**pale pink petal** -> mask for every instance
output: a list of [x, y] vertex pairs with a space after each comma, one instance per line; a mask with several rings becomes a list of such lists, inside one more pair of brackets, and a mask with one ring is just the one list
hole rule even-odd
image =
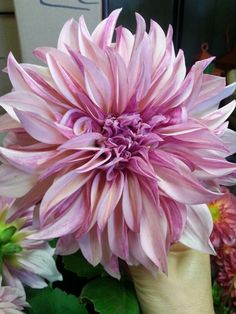
[[[102, 70], [107, 77], [110, 77], [111, 73], [107, 56], [105, 52], [100, 48], [98, 46], [91, 38], [87, 31], [85, 22], [83, 17], [82, 15], [79, 19], [79, 28], [78, 32], [79, 40], [80, 52], [82, 56], [86, 57], [95, 63], [98, 68]], [[72, 49], [68, 49], [69, 53], [71, 53]]]
[[90, 133], [81, 134], [80, 136], [75, 137], [72, 139], [67, 141], [59, 147], [59, 149], [63, 149], [80, 150], [93, 150], [95, 151], [100, 149], [97, 147], [96, 146], [96, 142], [103, 139], [103, 136], [99, 133], [92, 132]]
[[152, 60], [153, 58], [152, 65], [153, 70], [155, 70], [158, 65], [159, 67], [159, 64], [164, 56], [166, 47], [166, 40], [165, 35], [162, 29], [155, 21], [151, 20], [150, 27], [149, 35], [152, 47], [153, 55]]
[[116, 34], [117, 40], [116, 38], [117, 51], [124, 61], [125, 65], [128, 66], [131, 56], [133, 50], [134, 40], [134, 35], [126, 28], [120, 26], [116, 28]]
[[113, 86], [113, 90], [116, 90], [116, 92], [113, 106], [112, 107], [112, 112], [120, 114], [124, 111], [127, 105], [128, 99], [128, 75], [126, 67], [124, 62], [120, 56], [113, 51], [109, 49], [108, 48], [106, 52], [107, 52], [111, 66], [112, 72]]
[[183, 232], [186, 222], [187, 214], [187, 210], [185, 205], [169, 199], [164, 197], [160, 197], [160, 204], [166, 217], [168, 224], [168, 231], [167, 235], [168, 243], [171, 244], [179, 241], [180, 238]]
[[88, 261], [90, 263], [94, 266], [95, 266], [100, 263], [102, 257], [101, 240], [100, 232], [97, 227], [98, 226], [94, 226], [89, 232], [84, 235], [82, 235], [78, 241], [80, 249], [84, 256]]
[[177, 172], [170, 168], [158, 167], [157, 174], [157, 180], [159, 188], [167, 195], [173, 199], [181, 203], [188, 204], [198, 204], [204, 200], [207, 203], [221, 194], [210, 190], [206, 188], [199, 182], [195, 179], [193, 179], [190, 173]]
[[200, 117], [209, 113], [216, 110], [218, 107], [221, 100], [231, 95], [234, 91], [236, 87], [236, 83], [233, 83], [227, 86], [217, 94], [213, 97], [206, 100], [201, 103], [200, 103], [191, 111], [191, 115], [196, 117]]
[[78, 32], [78, 24], [75, 20], [71, 19], [66, 22], [61, 31], [58, 39], [57, 48], [62, 51], [65, 52], [67, 52], [66, 45], [70, 46], [73, 49], [77, 51], [79, 51]]
[[201, 90], [199, 94], [194, 103], [194, 106], [198, 107], [197, 106], [208, 99], [212, 99], [212, 98], [220, 93], [224, 90], [226, 83], [226, 79], [223, 77], [206, 74], [204, 74], [202, 78], [202, 83]]
[[209, 238], [211, 234], [213, 227], [213, 223], [211, 215], [208, 206], [204, 204], [196, 205], [188, 207], [187, 214], [187, 219], [184, 231], [180, 239], [180, 242], [189, 247], [196, 250], [210, 254], [215, 253], [213, 246], [210, 241]]
[[137, 177], [134, 175], [128, 173], [125, 177], [123, 194], [122, 195], [122, 201], [123, 213], [126, 223], [131, 230], [137, 232], [139, 232], [142, 209], [142, 201], [141, 190], [139, 182]]
[[54, 81], [57, 85], [58, 90], [60, 90], [61, 94], [63, 94], [66, 99], [72, 104], [76, 106], [78, 106], [78, 103], [75, 97], [74, 97], [70, 88], [70, 81], [68, 81], [64, 73], [63, 72], [63, 68], [61, 68], [60, 64], [58, 64], [54, 57], [52, 55], [48, 54], [47, 57], [47, 61], [49, 68], [51, 74], [54, 80]]
[[128, 234], [128, 228], [124, 220], [123, 214], [122, 211], [121, 205], [122, 204], [118, 205], [116, 209], [111, 215], [108, 220], [107, 228], [109, 245], [111, 250], [113, 254], [124, 260], [128, 260], [129, 259], [129, 255]]
[[26, 269], [31, 272], [38, 276], [46, 278], [47, 280], [51, 282], [59, 280], [63, 280], [61, 275], [56, 268], [56, 265], [54, 260], [52, 257], [54, 250], [48, 245], [46, 249], [29, 250], [24, 252], [19, 255], [21, 255], [18, 259], [19, 266]]
[[227, 129], [221, 137], [221, 139], [229, 149], [229, 154], [232, 154], [236, 152], [236, 135], [234, 131], [230, 129]]
[[95, 63], [84, 57], [78, 54], [77, 55], [76, 60], [82, 69], [83, 69], [85, 86], [87, 93], [92, 101], [100, 108], [105, 112], [109, 112], [108, 111], [111, 106], [112, 100], [112, 92], [110, 83], [108, 79], [102, 71], [98, 68], [97, 67]]
[[[59, 208], [56, 212], [58, 211], [57, 216], [54, 218], [52, 214], [49, 210], [47, 213], [45, 208], [41, 205], [40, 211], [41, 217], [41, 229], [28, 237], [29, 239], [33, 239], [37, 240], [42, 239], [51, 239], [56, 238], [72, 233], [81, 228], [85, 228], [85, 223], [86, 211], [83, 196], [81, 195], [76, 198], [76, 200], [68, 199], [68, 203], [66, 204], [67, 200], [64, 201], [64, 211], [60, 213]], [[42, 219], [47, 215], [49, 215], [50, 223], [45, 222], [46, 219]]]
[[25, 194], [31, 189], [34, 184], [37, 178], [33, 176], [15, 168], [13, 166], [7, 165], [1, 165], [0, 168], [0, 195], [14, 198], [23, 196]]
[[18, 169], [27, 172], [25, 173], [30, 173], [35, 171], [44, 163], [51, 157], [54, 156], [55, 153], [51, 151], [31, 152], [18, 151], [1, 147], [0, 148], [0, 155], [12, 165]]
[[74, 170], [73, 170], [56, 179], [48, 190], [45, 194], [43, 199], [41, 203], [40, 209], [42, 217], [44, 217], [49, 210], [50, 213], [50, 208], [51, 208], [70, 196], [75, 192], [77, 191], [88, 182], [91, 178], [93, 174], [92, 173], [88, 174], [80, 174], [78, 173]]
[[97, 174], [94, 179], [91, 190], [91, 207], [94, 212], [97, 216], [97, 223], [101, 231], [105, 226], [109, 217], [115, 209], [115, 208], [119, 201], [121, 197], [123, 189], [124, 183], [124, 178], [123, 173], [117, 173], [116, 178], [110, 182], [106, 182], [105, 178], [101, 174]]
[[201, 120], [206, 124], [209, 129], [213, 130], [221, 126], [228, 118], [231, 115], [235, 108], [236, 103], [234, 102], [236, 101], [232, 101], [232, 102], [213, 112], [209, 113], [206, 115], [201, 116]]
[[101, 236], [102, 256], [101, 263], [108, 274], [109, 274], [115, 278], [120, 279], [120, 274], [118, 260], [117, 256], [116, 256], [111, 252], [108, 240], [107, 228], [102, 232]]
[[62, 236], [57, 242], [57, 244], [55, 254], [58, 255], [69, 255], [73, 254], [79, 250], [79, 245], [78, 241], [75, 240], [75, 234], [69, 234], [65, 236]]
[[153, 263], [158, 267], [164, 272], [168, 271], [167, 270], [166, 241], [167, 229], [167, 224], [166, 219], [163, 213], [159, 207], [158, 211], [156, 208], [157, 204], [154, 203], [146, 193], [142, 193], [142, 199], [143, 213], [141, 221], [140, 232], [140, 238], [142, 247], [144, 251]]
[[52, 119], [53, 117], [52, 111], [50, 109], [47, 103], [41, 98], [31, 92], [17, 91], [16, 92], [12, 92], [1, 97], [0, 98], [0, 102], [1, 106], [5, 109], [12, 118], [19, 121], [15, 113], [14, 114], [14, 109], [16, 109], [29, 112], [33, 112], [40, 115], [49, 118], [47, 119]]
[[43, 143], [52, 144], [60, 144], [64, 142], [65, 142], [66, 138], [62, 133], [55, 123], [34, 113], [30, 112], [24, 112], [19, 110], [15, 110], [16, 114], [25, 130], [34, 138]]
[[17, 121], [12, 118], [8, 113], [6, 113], [0, 116], [0, 131], [5, 131], [13, 129], [19, 129], [21, 128], [21, 124]]
[[58, 93], [55, 89], [36, 72], [32, 72], [29, 74], [17, 63], [12, 54], [9, 54], [8, 61], [8, 70], [10, 79], [13, 86], [16, 91], [33, 91], [36, 95], [40, 96], [45, 100], [54, 104], [60, 107], [69, 107], [65, 103], [64, 97]]
[[111, 44], [115, 26], [118, 18], [121, 11], [121, 9], [115, 9], [109, 16], [109, 17], [100, 22], [93, 32], [91, 36], [92, 39], [99, 47], [104, 49], [106, 46], [110, 46], [110, 44]]

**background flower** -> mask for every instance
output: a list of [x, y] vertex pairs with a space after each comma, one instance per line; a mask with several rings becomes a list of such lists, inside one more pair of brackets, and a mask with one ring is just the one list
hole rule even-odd
[[211, 235], [211, 240], [215, 248], [218, 249], [221, 245], [225, 244], [229, 246], [236, 246], [236, 197], [232, 194], [230, 192], [227, 188], [223, 187], [222, 186], [221, 190], [224, 194], [220, 197], [214, 201], [209, 204], [208, 205], [213, 219], [214, 225], [213, 231]]
[[215, 261], [218, 267], [218, 271], [216, 279], [219, 285], [223, 288], [222, 299], [224, 303], [229, 305], [230, 302], [230, 307], [234, 306], [235, 308], [236, 306], [236, 248], [223, 245], [220, 249], [216, 258]]
[[25, 295], [23, 291], [20, 289], [7, 286], [3, 287], [2, 285], [0, 288], [0, 310], [2, 314], [17, 314], [24, 313], [23, 311], [24, 307], [25, 307], [29, 306], [25, 299]]
[[42, 288], [47, 286], [45, 279], [51, 282], [62, 279], [61, 276], [57, 270], [53, 257], [54, 251], [45, 241], [36, 240], [32, 240], [28, 238], [34, 231], [32, 224], [33, 207], [28, 209], [22, 213], [23, 215], [19, 217], [19, 213], [15, 214], [11, 214], [10, 212], [13, 201], [8, 198], [1, 197], [0, 200], [0, 251], [1, 253], [0, 258], [1, 272], [4, 284], [23, 290], [23, 285], [27, 285], [33, 288]]
[[7, 113], [1, 120], [1, 129], [9, 132], [0, 151], [4, 164], [1, 169], [0, 194], [17, 198], [13, 210], [21, 211], [40, 202], [39, 215], [40, 232], [30, 238], [46, 239], [60, 237], [57, 252], [61, 254], [70, 254], [79, 249], [93, 266], [101, 262], [109, 273], [119, 277], [118, 257], [132, 265], [141, 264], [154, 272], [158, 267], [164, 272], [167, 267], [167, 254], [173, 242], [180, 241], [187, 246], [206, 252], [213, 252], [209, 238], [213, 225], [207, 204], [221, 195], [218, 183], [235, 183], [235, 165], [225, 160], [226, 156], [235, 151], [235, 133], [229, 130], [225, 121], [234, 109], [234, 102], [218, 110], [218, 102], [232, 93], [236, 86], [225, 87], [225, 79], [202, 73], [212, 59], [197, 62], [187, 74], [182, 50], [176, 56], [173, 47], [171, 26], [166, 36], [158, 24], [151, 20], [150, 32], [146, 32], [144, 19], [137, 14], [137, 30], [135, 35], [123, 27], [116, 28], [116, 41], [112, 42], [115, 26], [120, 10], [115, 10], [109, 17], [100, 23], [90, 36], [82, 16], [78, 23], [72, 19], [66, 23], [60, 34], [57, 49], [44, 47], [35, 50], [35, 55], [46, 63], [47, 67], [25, 64], [19, 65], [10, 53], [8, 60], [8, 72], [14, 91], [0, 98], [0, 103]]

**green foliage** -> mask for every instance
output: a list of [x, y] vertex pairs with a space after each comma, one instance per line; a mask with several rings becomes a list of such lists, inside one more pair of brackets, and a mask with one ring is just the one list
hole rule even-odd
[[219, 286], [216, 282], [216, 280], [213, 284], [212, 289], [212, 293], [213, 297], [214, 305], [219, 306], [221, 301], [220, 300], [220, 290], [221, 290]]
[[109, 277], [101, 278], [90, 281], [83, 289], [80, 297], [82, 301], [87, 302], [89, 301], [92, 302], [96, 311], [102, 314], [139, 314], [140, 312], [138, 302], [134, 291], [131, 287], [127, 286], [123, 283]]
[[94, 278], [92, 277], [100, 276], [104, 271], [103, 272], [103, 267], [100, 265], [94, 267], [86, 261], [86, 260], [82, 255], [80, 251], [79, 251], [72, 255], [66, 256], [63, 258], [63, 262], [66, 269], [74, 273], [79, 277]]
[[229, 313], [228, 308], [225, 307], [222, 303], [220, 295], [221, 295], [221, 289], [219, 285], [218, 285], [215, 280], [212, 287], [212, 292], [214, 304], [215, 312], [217, 314], [227, 314]]
[[87, 314], [87, 310], [86, 310], [84, 305], [79, 303], [79, 300], [75, 296], [66, 294], [66, 293], [59, 289], [46, 288], [41, 290], [35, 290], [28, 295], [28, 301], [32, 307], [28, 309], [28, 314], [66, 314], [64, 313], [73, 314]]

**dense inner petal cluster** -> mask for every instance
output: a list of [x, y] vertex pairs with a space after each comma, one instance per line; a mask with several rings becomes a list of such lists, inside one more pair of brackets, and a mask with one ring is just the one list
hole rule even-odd
[[145, 153], [150, 150], [157, 148], [161, 139], [161, 137], [156, 134], [152, 133], [152, 127], [149, 123], [144, 122], [139, 113], [132, 113], [128, 114], [123, 114], [117, 117], [113, 115], [111, 115], [106, 118], [101, 132], [105, 138], [103, 145], [111, 150], [113, 158], [120, 158], [124, 161], [129, 161], [130, 158]]

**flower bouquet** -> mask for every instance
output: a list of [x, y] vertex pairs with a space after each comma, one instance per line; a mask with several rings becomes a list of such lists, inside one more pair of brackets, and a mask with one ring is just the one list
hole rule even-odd
[[[204, 70], [213, 59], [198, 61], [187, 74], [184, 55], [181, 50], [176, 54], [173, 47], [171, 26], [166, 35], [156, 22], [151, 21], [150, 30], [146, 31], [145, 20], [136, 13], [137, 27], [135, 35], [122, 26], [115, 27], [121, 10], [115, 10], [90, 34], [82, 16], [78, 21], [70, 20], [65, 24], [59, 36], [57, 47], [38, 47], [33, 53], [46, 65], [19, 64], [10, 52], [8, 59], [7, 72], [13, 87], [11, 92], [0, 97], [0, 105], [7, 111], [0, 119], [0, 130], [6, 133], [0, 153], [2, 163], [0, 167], [0, 182], [1, 208], [0, 235], [2, 290], [3, 313], [20, 313], [25, 306], [25, 311], [31, 313], [92, 313], [91, 301], [98, 313], [139, 313], [140, 309], [134, 291], [131, 274], [135, 283], [134, 267], [142, 267], [153, 279], [158, 274], [168, 274], [168, 256], [176, 244], [202, 252], [206, 255], [215, 253], [210, 237], [214, 224], [207, 204], [213, 202], [224, 194], [220, 185], [231, 185], [236, 183], [236, 166], [225, 158], [235, 152], [235, 133], [229, 129], [226, 120], [235, 108], [234, 101], [218, 110], [219, 102], [235, 90], [235, 84], [226, 87], [224, 78], [204, 74]], [[143, 313], [150, 313], [145, 308], [141, 303]]]

